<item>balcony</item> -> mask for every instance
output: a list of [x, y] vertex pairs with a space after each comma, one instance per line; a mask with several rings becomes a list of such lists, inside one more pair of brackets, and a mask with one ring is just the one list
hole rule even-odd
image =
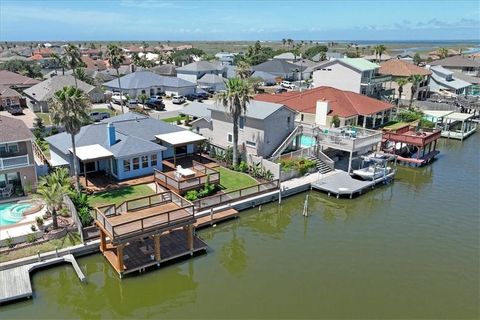
[[0, 158], [0, 170], [4, 170], [9, 169], [26, 166], [30, 164], [28, 154], [24, 155], [8, 157], [4, 157]]
[[389, 75], [376, 75], [368, 79], [367, 77], [361, 78], [361, 84], [369, 85], [391, 81], [392, 77]]
[[317, 140], [319, 144], [325, 147], [329, 147], [335, 149], [350, 152], [355, 152], [365, 148], [372, 147], [381, 142], [382, 138], [382, 132], [374, 130], [365, 129], [356, 127], [330, 128], [323, 128], [317, 127], [314, 134], [317, 136]]

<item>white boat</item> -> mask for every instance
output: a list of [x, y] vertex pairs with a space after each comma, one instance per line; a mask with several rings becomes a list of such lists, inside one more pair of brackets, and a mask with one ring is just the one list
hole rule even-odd
[[364, 180], [374, 180], [380, 178], [389, 174], [393, 171], [391, 167], [381, 167], [376, 165], [372, 165], [358, 170], [353, 170], [353, 174], [360, 177]]

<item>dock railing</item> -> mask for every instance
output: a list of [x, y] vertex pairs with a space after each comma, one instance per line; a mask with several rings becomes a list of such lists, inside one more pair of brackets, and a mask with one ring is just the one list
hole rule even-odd
[[211, 207], [220, 205], [240, 200], [245, 198], [251, 196], [264, 193], [275, 190], [280, 188], [280, 184], [279, 180], [273, 180], [252, 186], [230, 191], [228, 192], [199, 199], [192, 202], [194, 206], [196, 211], [210, 209]]
[[[179, 221], [194, 217], [194, 205], [185, 199], [171, 191], [168, 191], [127, 201], [117, 206], [113, 205], [109, 205], [95, 208], [93, 212], [94, 218], [97, 222], [108, 234], [114, 238], [144, 231], [148, 229], [163, 227], [167, 227]], [[156, 214], [145, 217], [135, 218], [132, 214], [132, 219], [120, 224], [112, 225], [109, 218], [129, 212], [135, 211], [160, 205], [166, 203], [172, 203], [177, 204], [178, 208], [160, 212]], [[178, 212], [186, 213], [188, 214], [173, 215]], [[164, 216], [164, 219], [157, 219], [161, 216]]]

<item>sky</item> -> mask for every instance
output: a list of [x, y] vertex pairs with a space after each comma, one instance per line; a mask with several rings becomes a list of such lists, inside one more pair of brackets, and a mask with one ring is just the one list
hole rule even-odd
[[278, 40], [285, 38], [300, 40], [433, 40], [480, 40], [480, 0], [393, 1], [346, 1], [282, 0], [278, 1], [260, 0], [189, 1], [179, 0], [119, 0], [115, 1], [71, 0], [44, 1], [0, 0], [0, 41], [53, 40], [57, 41], [146, 40], [164, 41], [211, 40]]

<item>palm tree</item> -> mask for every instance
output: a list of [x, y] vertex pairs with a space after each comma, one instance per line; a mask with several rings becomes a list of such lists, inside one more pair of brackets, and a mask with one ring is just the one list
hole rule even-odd
[[56, 53], [52, 53], [51, 56], [51, 57], [54, 61], [54, 66], [55, 74], [57, 74], [57, 68], [59, 65], [60, 67], [62, 63], [61, 59], [62, 60], [60, 56]]
[[238, 161], [238, 137], [239, 121], [241, 116], [245, 115], [250, 98], [249, 94], [250, 92], [250, 87], [247, 81], [239, 78], [231, 78], [226, 83], [226, 92], [217, 93], [216, 102], [222, 104], [225, 108], [228, 115], [232, 118], [233, 126], [233, 156], [232, 163], [235, 168]]
[[396, 79], [395, 82], [396, 82], [398, 86], [398, 90], [399, 94], [397, 102], [397, 115], [399, 112], [399, 107], [401, 98], [403, 91], [403, 87], [409, 82], [408, 78], [401, 77], [401, 78]]
[[449, 52], [447, 48], [442, 47], [437, 50], [438, 53], [440, 58], [443, 59], [448, 57]]
[[377, 55], [378, 57], [378, 61], [382, 60], [381, 59], [382, 54], [386, 51], [386, 47], [384, 45], [380, 44], [381, 45], [378, 45], [374, 47], [376, 57]]
[[83, 65], [83, 63], [81, 59], [81, 54], [79, 49], [77, 46], [70, 44], [69, 43], [65, 49], [66, 65], [69, 67], [73, 70], [73, 74], [75, 81], [75, 87], [78, 88], [77, 79], [75, 72], [77, 68]]
[[285, 46], [287, 41], [284, 37], [282, 40], [283, 47], [284, 46]]
[[70, 86], [56, 92], [55, 93], [49, 104], [52, 122], [57, 125], [63, 125], [67, 133], [71, 135], [71, 140], [73, 156], [73, 161], [74, 173], [76, 180], [76, 190], [80, 192], [80, 186], [78, 173], [75, 140], [75, 136], [80, 130], [83, 124], [89, 120], [88, 111], [90, 105], [90, 101], [83, 91], [79, 89]]
[[148, 98], [146, 94], [142, 94], [138, 96], [138, 99], [141, 101], [142, 105], [144, 111], [145, 109], [145, 103]]
[[418, 74], [414, 74], [409, 77], [409, 82], [413, 83], [412, 84], [411, 91], [411, 96], [409, 105], [411, 106], [415, 95], [417, 93], [419, 84], [424, 80], [424, 78], [423, 76]]
[[62, 205], [63, 201], [63, 196], [68, 192], [69, 188], [69, 184], [65, 183], [65, 177], [68, 176], [68, 170], [59, 170], [55, 171], [48, 175], [40, 178], [38, 187], [37, 188], [37, 194], [46, 204], [48, 209], [52, 215], [53, 229], [57, 229], [58, 227], [57, 212]]
[[251, 67], [247, 62], [242, 60], [238, 62], [235, 68], [236, 73], [238, 77], [242, 79], [246, 79], [250, 77], [251, 73]]
[[110, 66], [114, 68], [115, 69], [117, 74], [118, 84], [120, 92], [120, 100], [122, 113], [124, 113], [124, 108], [123, 95], [121, 87], [121, 83], [120, 78], [119, 69], [122, 63], [124, 62], [125, 58], [123, 54], [122, 49], [115, 44], [109, 44], [107, 48], [107, 55]]

